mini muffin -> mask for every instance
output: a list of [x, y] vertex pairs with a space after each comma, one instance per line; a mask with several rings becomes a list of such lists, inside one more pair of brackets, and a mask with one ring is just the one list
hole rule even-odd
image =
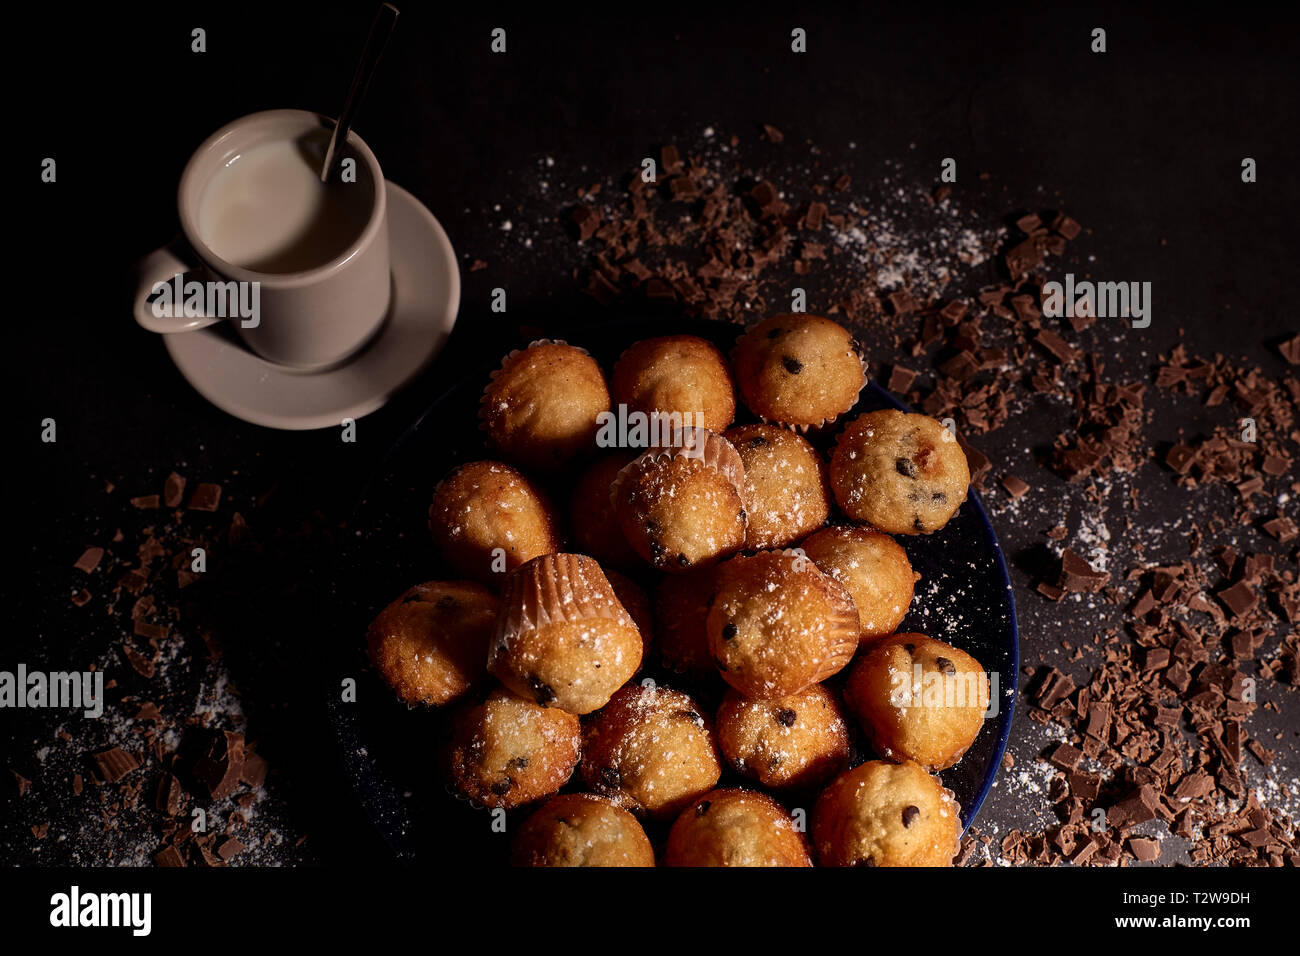
[[640, 824], [633, 815], [602, 798], [589, 794], [572, 793], [556, 796], [548, 800], [519, 828], [512, 846], [512, 865], [523, 867], [652, 867], [656, 864], [652, 846]]
[[596, 558], [602, 565], [623, 569], [643, 567], [641, 559], [628, 542], [617, 519], [611, 493], [614, 482], [619, 472], [637, 456], [635, 452], [617, 451], [597, 459], [579, 477], [574, 487], [570, 507], [571, 523], [576, 550]]
[[835, 499], [843, 511], [853, 520], [866, 522], [889, 534], [931, 533], [943, 527], [964, 502], [971, 479], [965, 454], [953, 434], [931, 417], [889, 409], [865, 413], [849, 424], [837, 441], [830, 463], [830, 477]]
[[645, 664], [650, 655], [653, 641], [653, 619], [649, 597], [642, 587], [626, 576], [612, 569], [602, 568], [617, 598], [636, 625], [642, 640], [642, 659], [638, 669]]
[[463, 465], [451, 472], [436, 488], [429, 512], [429, 528], [445, 560], [460, 573], [493, 586], [499, 586], [505, 574], [537, 556], [554, 552], [559, 546], [556, 518], [549, 500], [522, 474], [511, 466], [496, 461], [479, 461]]
[[830, 508], [830, 493], [824, 464], [812, 446], [801, 436], [777, 426], [757, 424], [730, 429], [724, 436], [736, 448], [744, 467], [748, 521], [745, 548], [749, 550], [785, 547], [825, 524]]
[[850, 671], [845, 688], [845, 700], [880, 755], [893, 760], [910, 759], [932, 772], [945, 769], [958, 762], [979, 734], [989, 703], [989, 680], [979, 663], [972, 656], [943, 642], [920, 634], [902, 634], [889, 637], [871, 646]]
[[858, 645], [859, 623], [850, 594], [796, 551], [764, 551], [752, 556], [734, 558], [718, 567], [717, 588], [706, 622], [710, 653], [726, 682], [746, 696], [766, 700], [790, 696], [836, 673], [849, 662]]
[[738, 772], [772, 789], [819, 787], [847, 766], [850, 754], [849, 729], [834, 696], [822, 685], [814, 684], [796, 694], [773, 700], [757, 700], [743, 697], [733, 689], [728, 691], [717, 714], [716, 729], [719, 746], [727, 762]]
[[579, 760], [582, 727], [577, 717], [558, 709], [544, 707], [497, 687], [481, 701], [464, 707], [454, 716], [449, 760], [451, 781], [460, 795], [492, 808], [514, 808], [558, 791], [568, 780]]
[[511, 574], [506, 583], [488, 659], [488, 670], [512, 691], [543, 706], [562, 709], [573, 714], [585, 714], [600, 708], [640, 667], [643, 649], [641, 633], [595, 560], [584, 555], [557, 554], [538, 557]]
[[430, 582], [414, 586], [380, 612], [367, 631], [368, 652], [375, 668], [407, 704], [442, 705], [462, 695], [485, 674], [485, 662], [499, 603], [497, 597], [484, 586], [470, 582]]
[[720, 432], [732, 423], [735, 413], [734, 386], [724, 357], [714, 345], [701, 338], [688, 335], [674, 335], [642, 340], [625, 351], [614, 366], [610, 383], [613, 406], [626, 405], [628, 410], [649, 416], [655, 413], [679, 416], [678, 424], [689, 424]]
[[556, 471], [571, 460], [594, 449], [599, 415], [610, 410], [610, 395], [601, 368], [584, 350], [559, 342], [543, 340], [508, 355], [484, 391], [479, 414], [491, 440], [505, 457], [527, 468], [547, 472]]
[[949, 867], [958, 850], [962, 828], [958, 804], [941, 782], [912, 761], [896, 764], [872, 760], [842, 774], [819, 796], [812, 813], [812, 837], [819, 866], [846, 866]]
[[666, 865], [680, 867], [811, 867], [812, 863], [802, 836], [789, 813], [777, 802], [764, 794], [740, 789], [719, 789], [707, 793], [685, 809], [673, 824], [668, 837], [664, 861]]
[[747, 514], [743, 463], [734, 448], [723, 437], [705, 429], [682, 429], [679, 447], [653, 449], [643, 454], [620, 472], [612, 494], [621, 529], [636, 553], [662, 571], [678, 573], [738, 551], [745, 543]]
[[690, 802], [715, 787], [721, 773], [710, 720], [687, 694], [651, 683], [626, 685], [585, 724], [581, 776], [589, 788], [632, 812], [655, 819], [672, 819]]
[[845, 587], [851, 595], [859, 616], [861, 641], [866, 643], [880, 637], [894, 634], [909, 609], [919, 575], [914, 573], [904, 549], [888, 535], [872, 529], [853, 527], [830, 527], [817, 532], [801, 542], [800, 547], [819, 569]]
[[867, 380], [859, 347], [847, 330], [829, 319], [803, 313], [773, 316], [755, 325], [738, 340], [732, 359], [739, 389], [748, 408], [765, 420], [805, 429], [826, 425], [852, 408]]
[[655, 648], [666, 666], [675, 672], [695, 678], [716, 675], [716, 669], [709, 651], [707, 633], [705, 625], [709, 606], [715, 593], [716, 567], [705, 567], [682, 574], [664, 576], [658, 583], [654, 596]]

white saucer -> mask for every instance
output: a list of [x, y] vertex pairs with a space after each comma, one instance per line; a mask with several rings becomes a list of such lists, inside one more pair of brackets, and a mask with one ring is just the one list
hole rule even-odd
[[359, 419], [383, 406], [388, 398], [416, 377], [442, 348], [456, 320], [460, 295], [460, 280], [455, 255], [445, 231], [419, 200], [393, 182], [387, 182], [390, 256], [394, 296], [384, 325], [363, 351], [340, 366], [320, 372], [295, 371], [270, 363], [251, 352], [228, 330], [219, 325], [188, 332], [162, 335], [166, 348], [181, 373], [202, 396], [222, 410], [251, 423], [277, 429], [300, 430], [339, 427], [344, 418]]

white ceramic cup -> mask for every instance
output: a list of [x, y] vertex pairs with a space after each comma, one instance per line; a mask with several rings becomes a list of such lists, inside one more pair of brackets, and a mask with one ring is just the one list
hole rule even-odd
[[[278, 273], [258, 272], [226, 261], [215, 253], [198, 230], [198, 213], [204, 190], [217, 172], [251, 148], [273, 141], [297, 142], [333, 130], [333, 122], [315, 113], [298, 110], [273, 110], [253, 114], [231, 122], [208, 138], [186, 163], [177, 192], [181, 234], [176, 241], [148, 255], [138, 266], [134, 310], [137, 323], [152, 332], [182, 334], [228, 320], [249, 348], [270, 362], [307, 371], [335, 366], [362, 348], [384, 323], [391, 296], [385, 180], [375, 156], [355, 132], [349, 132], [343, 153], [356, 159], [356, 183], [344, 188], [370, 188], [369, 215], [357, 236], [339, 255], [303, 271]], [[161, 283], [173, 287], [179, 275], [182, 282], [256, 284], [258, 311], [256, 323], [240, 314], [213, 315], [211, 311], [232, 313], [236, 310], [220, 308], [189, 316], [175, 304], [160, 316], [157, 292]]]

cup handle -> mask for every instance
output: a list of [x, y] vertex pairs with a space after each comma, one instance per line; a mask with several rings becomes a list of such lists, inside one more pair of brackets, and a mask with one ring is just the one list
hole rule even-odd
[[134, 303], [134, 318], [139, 325], [149, 331], [165, 334], [197, 330], [224, 320], [218, 317], [204, 315], [190, 316], [184, 315], [183, 302], [172, 302], [171, 314], [157, 314], [155, 302], [151, 300], [160, 284], [171, 284], [175, 277], [196, 270], [195, 264], [183, 260], [177, 252], [183, 247], [179, 237], [170, 244], [156, 250], [141, 260], [137, 267], [137, 284]]

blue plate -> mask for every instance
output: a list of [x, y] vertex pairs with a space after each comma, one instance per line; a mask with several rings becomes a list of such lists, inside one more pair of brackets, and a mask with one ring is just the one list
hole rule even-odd
[[[344, 704], [332, 690], [328, 702], [346, 768], [370, 818], [398, 857], [429, 862], [455, 860], [458, 865], [503, 865], [508, 859], [508, 836], [493, 831], [491, 816], [451, 794], [437, 765], [448, 731], [446, 712], [406, 708], [367, 666], [364, 650], [365, 627], [378, 611], [415, 583], [453, 576], [441, 563], [427, 531], [427, 511], [434, 486], [454, 465], [488, 457], [477, 417], [479, 399], [490, 372], [509, 348], [508, 344], [433, 403], [390, 450], [356, 506], [342, 550], [333, 589], [339, 624], [330, 658], [334, 689], [348, 676], [358, 679], [358, 701]], [[900, 630], [919, 631], [972, 653], [996, 681], [996, 708], [963, 760], [940, 775], [961, 805], [964, 825], [972, 823], [998, 772], [1011, 725], [1018, 674], [1017, 625], [1012, 590], [999, 544], [977, 495], [973, 491], [955, 517], [935, 535], [899, 537], [920, 580], [912, 609]], [[641, 338], [669, 334], [693, 334], [708, 339], [728, 353], [740, 328], [711, 321], [657, 318], [652, 321], [628, 320], [550, 333], [589, 350], [607, 370], [624, 349]], [[692, 693], [703, 707], [715, 710], [724, 689], [721, 680], [698, 687], [651, 667], [646, 674]], [[840, 424], [867, 410], [905, 407], [886, 391], [870, 383], [853, 411], [841, 418]], [[810, 808], [816, 793], [785, 796], [786, 806]], [[569, 487], [548, 488], [562, 509], [568, 502]], [[753, 785], [727, 770], [719, 786]], [[835, 428], [812, 441], [824, 451], [834, 441]], [[655, 842], [663, 835], [662, 824], [646, 827]], [[859, 743], [858, 756], [871, 757], [869, 747]]]

